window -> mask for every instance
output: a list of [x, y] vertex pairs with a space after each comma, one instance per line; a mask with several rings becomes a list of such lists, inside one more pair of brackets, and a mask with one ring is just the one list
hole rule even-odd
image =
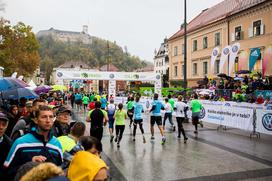
[[220, 44], [220, 33], [219, 32], [215, 34], [215, 46], [221, 45]]
[[182, 44], [182, 54], [184, 54], [185, 50], [184, 44]]
[[238, 71], [239, 59], [237, 56], [235, 59], [235, 72], [237, 72]]
[[197, 40], [194, 40], [193, 43], [193, 51], [197, 51]]
[[193, 75], [197, 75], [197, 63], [193, 63]]
[[180, 66], [182, 67], [181, 74], [182, 75], [184, 75], [185, 70], [184, 69], [184, 65]]
[[203, 39], [203, 49], [206, 49], [208, 46], [208, 39], [209, 38], [205, 37]]
[[253, 35], [255, 36], [259, 36], [261, 33], [261, 20], [259, 20], [254, 22], [253, 23]]
[[174, 74], [176, 78], [177, 76], [177, 66], [175, 66], [174, 69]]
[[174, 56], [177, 56], [178, 54], [178, 47], [176, 45], [174, 48]]
[[215, 65], [215, 74], [218, 74], [219, 72], [219, 70], [220, 60], [216, 60]]
[[241, 35], [242, 37], [241, 30], [241, 26], [237, 26], [239, 27], [235, 27], [235, 40], [241, 40], [242, 39]]
[[207, 62], [203, 62], [203, 74], [206, 75], [208, 74], [208, 63]]

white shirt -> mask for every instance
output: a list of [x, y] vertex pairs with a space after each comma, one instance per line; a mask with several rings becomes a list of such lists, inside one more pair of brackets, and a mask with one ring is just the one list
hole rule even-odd
[[184, 110], [187, 106], [188, 107], [189, 106], [185, 103], [181, 101], [177, 101], [179, 102], [176, 102], [174, 106], [176, 109], [176, 117], [185, 117]]
[[172, 108], [170, 104], [170, 103], [167, 102], [165, 105], [165, 112], [167, 113], [171, 113], [172, 112]]

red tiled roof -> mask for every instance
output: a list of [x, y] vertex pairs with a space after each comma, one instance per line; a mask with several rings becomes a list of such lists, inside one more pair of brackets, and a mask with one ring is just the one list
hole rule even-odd
[[109, 64], [109, 70], [107, 70], [107, 65], [103, 65], [100, 69], [102, 71], [111, 71], [116, 72], [120, 70], [114, 65], [113, 64]]
[[[203, 11], [197, 16], [192, 20], [190, 22], [187, 26], [187, 32], [191, 32], [199, 28], [201, 28], [208, 25], [223, 19], [227, 17], [235, 14], [252, 7], [269, 0], [225, 0], [208, 9]], [[180, 29], [180, 30], [170, 37], [169, 40], [171, 40], [181, 36], [184, 34], [184, 29]]]

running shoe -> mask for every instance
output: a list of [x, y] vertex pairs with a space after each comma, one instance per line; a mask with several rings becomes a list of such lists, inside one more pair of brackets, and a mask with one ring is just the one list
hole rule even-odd
[[176, 128], [177, 127], [173, 126], [173, 132], [175, 132]]
[[202, 128], [204, 127], [203, 122], [201, 120], [200, 123], [199, 123]]
[[143, 143], [146, 143], [146, 140], [144, 136], [143, 139]]
[[151, 141], [155, 141], [155, 137], [153, 136], [151, 136]]
[[161, 143], [163, 146], [165, 144], [166, 140], [165, 136], [164, 138], [163, 136]]
[[114, 142], [113, 141], [114, 136], [112, 135], [110, 139], [110, 142]]
[[113, 140], [116, 142], [117, 142], [117, 137]]
[[198, 134], [198, 131], [194, 131], [195, 134]]
[[120, 143], [117, 143], [117, 148], [120, 148]]
[[188, 137], [185, 137], [184, 139], [184, 143], [187, 143]]
[[135, 142], [135, 137], [133, 137], [133, 141]]
[[179, 135], [176, 137], [179, 139], [181, 139], [181, 136]]

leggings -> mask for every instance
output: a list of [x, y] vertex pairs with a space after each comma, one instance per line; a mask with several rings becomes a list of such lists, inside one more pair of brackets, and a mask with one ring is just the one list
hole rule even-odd
[[125, 125], [117, 125], [115, 126], [116, 132], [116, 137], [119, 144], [122, 138], [123, 133], [125, 128]]
[[133, 122], [134, 126], [133, 134], [134, 138], [136, 134], [137, 125], [138, 123], [142, 134], [144, 134], [143, 124], [142, 120], [143, 122], [142, 118], [141, 120], [134, 120], [134, 124]]
[[184, 122], [185, 118], [181, 117], [176, 117], [177, 122], [178, 126], [178, 136], [180, 137], [181, 132], [183, 136], [185, 139], [186, 137], [185, 133], [182, 123]]
[[172, 121], [172, 113], [165, 113], [163, 122], [163, 126], [165, 126], [166, 119], [168, 118], [171, 125], [174, 126], [173, 122]]

